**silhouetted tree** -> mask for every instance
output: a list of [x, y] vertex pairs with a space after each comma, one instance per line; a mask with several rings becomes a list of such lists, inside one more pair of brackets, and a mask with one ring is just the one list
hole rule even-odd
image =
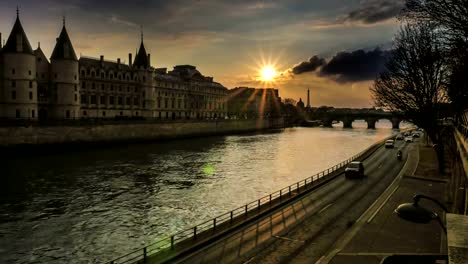
[[433, 26], [429, 23], [408, 23], [402, 26], [395, 38], [395, 47], [393, 55], [386, 64], [386, 70], [375, 81], [371, 91], [376, 105], [392, 111], [401, 113], [412, 122], [426, 130], [433, 143], [439, 143], [437, 123], [438, 110], [439, 104], [447, 101], [445, 89], [445, 85], [447, 78], [447, 73], [442, 44], [439, 40], [438, 31], [433, 30]]
[[285, 98], [284, 100], [284, 104], [287, 104], [295, 106], [297, 102], [295, 99], [289, 98]]
[[453, 110], [459, 115], [467, 108], [468, 94], [468, 0], [407, 0], [402, 17], [418, 22], [424, 21], [433, 23], [437, 28], [444, 42], [445, 51], [447, 60], [447, 67], [450, 72], [446, 87], [447, 93], [452, 103]]
[[405, 9], [404, 7], [403, 17], [415, 20], [418, 22], [427, 21], [434, 23], [442, 29], [446, 30], [445, 35], [456, 39], [461, 37], [468, 38], [468, 0], [406, 0]]

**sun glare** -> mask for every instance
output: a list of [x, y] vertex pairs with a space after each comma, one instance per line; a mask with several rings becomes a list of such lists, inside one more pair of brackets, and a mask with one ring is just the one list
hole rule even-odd
[[261, 71], [261, 77], [263, 81], [272, 81], [274, 78], [276, 74], [276, 73], [275, 69], [271, 66], [265, 66]]

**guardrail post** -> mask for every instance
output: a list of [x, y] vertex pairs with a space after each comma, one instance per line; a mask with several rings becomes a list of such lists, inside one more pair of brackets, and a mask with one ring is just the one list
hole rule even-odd
[[256, 207], [258, 207], [258, 211], [260, 211], [260, 205], [261, 203], [259, 198], [258, 202], [258, 206]]
[[245, 216], [247, 216], [248, 208], [248, 204], [246, 204], [245, 207]]
[[291, 195], [291, 186], [288, 187], [288, 193], [290, 197]]
[[299, 194], [299, 182], [297, 182], [297, 191]]
[[271, 207], [272, 198], [272, 194], [270, 194], [269, 197], [269, 206]]
[[143, 260], [145, 264], [146, 262], [147, 254], [147, 250], [145, 246], [143, 249]]
[[230, 222], [232, 225], [233, 217], [233, 211], [231, 211], [230, 214]]
[[174, 236], [171, 236], [171, 249], [174, 249]]
[[280, 196], [279, 197], [281, 201], [282, 195], [282, 190], [280, 190]]
[[197, 233], [197, 226], [194, 226], [193, 230], [194, 236], [195, 240], [196, 239]]

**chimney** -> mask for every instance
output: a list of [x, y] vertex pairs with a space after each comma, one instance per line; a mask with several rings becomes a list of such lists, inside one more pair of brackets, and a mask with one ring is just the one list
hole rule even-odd
[[132, 55], [130, 52], [128, 56], [129, 56], [129, 66], [132, 66]]
[[150, 59], [150, 55], [149, 52], [147, 56], [148, 60], [148, 67], [152, 66], [151, 65]]
[[100, 61], [103, 62], [104, 60], [104, 56], [102, 54], [100, 57]]
[[121, 59], [119, 58], [117, 58], [117, 63], [120, 64], [121, 63]]

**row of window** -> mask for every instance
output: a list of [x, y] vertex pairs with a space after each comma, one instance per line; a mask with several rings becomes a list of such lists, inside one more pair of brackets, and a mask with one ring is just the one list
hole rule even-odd
[[[11, 86], [12, 88], [16, 88], [16, 81], [11, 81]], [[29, 88], [33, 88], [33, 81], [29, 81]]]
[[[17, 99], [17, 95], [16, 91], [11, 91], [11, 96], [12, 100], [16, 100]], [[33, 100], [33, 92], [29, 92], [29, 99], [32, 100]]]
[[[132, 101], [132, 97], [125, 97], [125, 98], [120, 96], [116, 97], [112, 96], [108, 96], [108, 104], [113, 105], [117, 102], [117, 105], [132, 105], [139, 106], [140, 99], [138, 97], [134, 97]], [[99, 104], [103, 105], [106, 104], [106, 96], [99, 96], [93, 95], [89, 96], [89, 95], [82, 94], [81, 97], [81, 102], [82, 104], [86, 104], [90, 103], [91, 104], [97, 104], [97, 100], [99, 97]]]
[[[16, 118], [22, 118], [21, 111], [20, 109], [16, 109], [15, 114]], [[31, 116], [29, 117], [34, 118], [35, 118], [35, 110], [31, 110]]]
[[[93, 70], [87, 69], [86, 72], [83, 68], [80, 72], [80, 76], [85, 77], [85, 76], [88, 77], [94, 78], [99, 77], [102, 79], [106, 79], [106, 78], [110, 79], [114, 79], [114, 77], [119, 80], [123, 80], [123, 77], [121, 73], [115, 74], [112, 72], [107, 73], [103, 71], [100, 72], [100, 75], [96, 74], [97, 73]], [[125, 80], [129, 81], [132, 79], [130, 75], [131, 74], [126, 74], [125, 79]], [[133, 81], [138, 81], [138, 76], [134, 74]], [[147, 81], [146, 80], [145, 76], [142, 77], [143, 82]]]
[[[127, 87], [127, 92], [139, 92], [139, 88], [137, 87], [132, 88], [128, 86]], [[81, 88], [84, 89], [88, 88], [87, 87], [86, 82], [82, 82], [81, 84]], [[91, 89], [94, 90], [96, 89], [96, 85], [95, 83], [91, 83]], [[110, 91], [114, 91], [114, 84], [113, 86], [112, 84], [108, 86], [110, 90]], [[101, 84], [100, 87], [103, 92], [105, 89], [105, 84]], [[121, 84], [118, 89], [119, 92], [121, 92], [123, 91], [122, 86]]]

